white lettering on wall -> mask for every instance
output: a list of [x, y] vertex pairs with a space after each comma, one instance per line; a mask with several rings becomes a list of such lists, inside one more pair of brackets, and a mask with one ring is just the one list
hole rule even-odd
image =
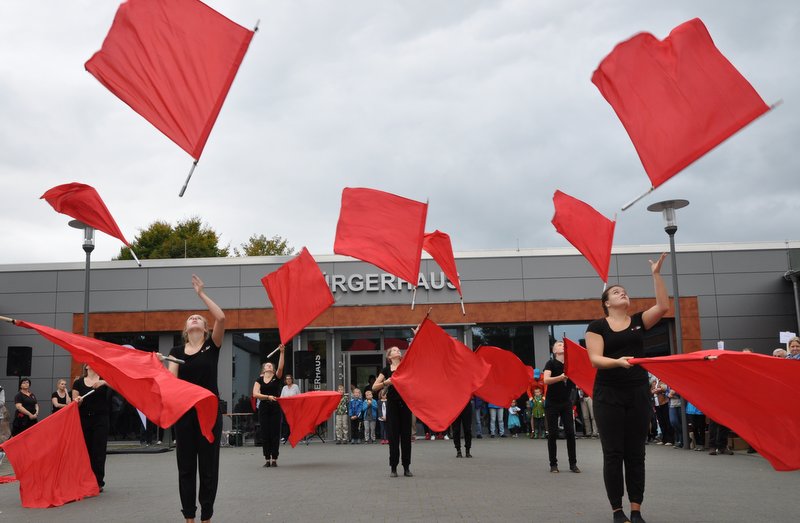
[[[383, 273], [369, 273], [365, 274], [352, 274], [348, 276], [337, 274], [332, 275], [324, 274], [325, 279], [333, 293], [342, 292], [358, 293], [363, 292], [398, 292], [406, 290], [413, 290], [412, 283], [402, 280], [391, 274]], [[420, 272], [417, 284], [420, 290], [430, 290], [437, 291], [446, 289], [455, 290], [455, 286], [447, 279], [443, 272], [432, 272], [427, 275]]]

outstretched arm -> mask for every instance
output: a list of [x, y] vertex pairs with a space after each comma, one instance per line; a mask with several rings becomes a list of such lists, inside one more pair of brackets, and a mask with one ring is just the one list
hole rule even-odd
[[205, 304], [214, 320], [214, 324], [212, 328], [211, 337], [216, 346], [221, 347], [225, 329], [225, 315], [223, 311], [204, 291], [204, 283], [197, 275], [192, 274], [192, 285], [198, 296]]
[[663, 262], [668, 253], [663, 253], [656, 261], [649, 260], [653, 277], [655, 290], [656, 304], [644, 312], [642, 316], [643, 324], [646, 330], [654, 326], [666, 313], [669, 309], [669, 297], [664, 283], [660, 273]]

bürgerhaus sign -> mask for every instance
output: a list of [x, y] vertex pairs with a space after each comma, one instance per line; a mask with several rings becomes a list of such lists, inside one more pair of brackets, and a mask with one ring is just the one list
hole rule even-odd
[[[369, 273], [367, 274], [356, 274], [346, 275], [336, 274], [332, 275], [324, 274], [326, 280], [332, 292], [348, 292], [352, 293], [367, 292], [396, 292], [412, 290], [412, 284], [387, 273]], [[446, 278], [443, 272], [432, 272], [424, 274], [419, 273], [418, 290], [441, 290], [445, 288], [455, 290], [455, 286]]]

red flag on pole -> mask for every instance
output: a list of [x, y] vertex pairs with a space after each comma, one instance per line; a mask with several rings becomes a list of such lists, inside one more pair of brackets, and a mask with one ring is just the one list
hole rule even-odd
[[[667, 383], [683, 397], [711, 418], [733, 430], [769, 461], [776, 471], [800, 470], [800, 446], [796, 445], [800, 437], [800, 412], [794, 403], [783, 399], [795, 397], [800, 377], [800, 361], [777, 358], [760, 354], [714, 350], [706, 350], [686, 354], [652, 358], [633, 358], [630, 363], [640, 365]], [[759, 383], [744, 390], [731, 384], [748, 384]]]
[[20, 483], [20, 495], [22, 506], [28, 508], [44, 508], [53, 507], [99, 494], [99, 487], [91, 467], [79, 416], [77, 401], [70, 404], [14, 437], [4, 442], [0, 446], [6, 454]]
[[239, 25], [197, 0], [128, 0], [120, 5], [110, 30], [100, 50], [86, 62], [85, 67], [97, 80], [194, 158], [198, 160], [253, 36], [254, 32]]
[[57, 212], [65, 214], [120, 240], [130, 248], [130, 244], [126, 239], [103, 201], [95, 189], [88, 185], [74, 182], [53, 187], [44, 193], [40, 198], [46, 200]]
[[449, 235], [438, 230], [433, 232], [424, 234], [422, 249], [429, 253], [442, 269], [446, 276], [456, 288], [459, 295], [463, 297], [460, 280]]
[[470, 349], [450, 336], [432, 321], [426, 318], [420, 326], [412, 343], [392, 377], [392, 384], [415, 415], [434, 431], [438, 432], [446, 430], [463, 410], [473, 393], [484, 384], [491, 367], [473, 353]]
[[481, 346], [474, 353], [491, 368], [483, 385], [474, 392], [474, 394], [489, 403], [508, 408], [513, 400], [515, 400], [525, 393], [533, 377], [533, 369], [529, 366], [524, 365], [522, 361], [512, 352], [501, 348], [490, 346]]
[[565, 349], [564, 353], [565, 361], [564, 363], [565, 367], [564, 374], [580, 388], [587, 396], [592, 397], [594, 383], [596, 376], [597, 370], [593, 367], [589, 358], [587, 349], [565, 337], [564, 342]]
[[344, 188], [342, 195], [342, 202], [334, 246], [334, 253], [350, 256], [373, 264], [389, 273], [393, 274], [417, 287], [419, 277], [419, 271], [427, 210], [427, 204], [419, 202], [377, 190], [365, 188]]
[[755, 90], [715, 46], [703, 22], [696, 18], [677, 26], [662, 42], [649, 33], [641, 33], [620, 44], [602, 61], [592, 77], [592, 81], [617, 114], [630, 137], [654, 188], [663, 183], [769, 109]]
[[278, 401], [290, 428], [289, 441], [293, 448], [305, 436], [313, 432], [319, 424], [330, 418], [342, 398], [342, 394], [334, 391], [313, 391], [288, 397], [279, 397]]
[[296, 258], [286, 263], [275, 271], [265, 276], [261, 279], [270, 300], [274, 308], [279, 328], [281, 343], [285, 344], [335, 302], [329, 287], [318, 265], [305, 247]]
[[209, 390], [177, 378], [164, 367], [155, 354], [128, 348], [99, 340], [20, 320], [14, 320], [15, 325], [34, 330], [50, 341], [66, 349], [78, 361], [89, 364], [113, 389], [119, 393], [132, 405], [143, 412], [147, 418], [163, 428], [171, 427], [186, 412], [192, 407], [196, 409], [201, 431], [208, 441], [213, 442], [214, 438], [212, 430], [217, 418], [218, 398]]
[[553, 198], [555, 210], [552, 222], [558, 232], [568, 240], [586, 259], [592, 266], [603, 281], [607, 283], [615, 225], [615, 221], [610, 220], [585, 203], [556, 189]]

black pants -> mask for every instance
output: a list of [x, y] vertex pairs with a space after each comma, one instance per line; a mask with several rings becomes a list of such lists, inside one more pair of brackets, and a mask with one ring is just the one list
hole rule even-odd
[[711, 420], [709, 424], [709, 448], [723, 450], [728, 447], [728, 440], [730, 429], [725, 426], [720, 424], [713, 420]]
[[548, 405], [545, 410], [548, 426], [548, 449], [550, 466], [558, 466], [557, 454], [558, 424], [559, 416], [564, 427], [565, 435], [567, 442], [567, 449], [570, 468], [577, 464], [576, 454], [575, 431], [572, 409], [572, 405], [568, 402], [563, 404]]
[[351, 441], [356, 442], [364, 439], [364, 421], [358, 418], [354, 419], [350, 418]]
[[267, 402], [263, 399], [258, 411], [260, 427], [263, 453], [265, 459], [270, 459], [277, 460], [279, 453], [281, 433], [281, 409], [275, 401], [271, 404]]
[[[202, 434], [195, 409], [192, 408], [178, 420], [174, 426], [177, 441], [176, 448], [176, 454], [179, 477], [179, 490], [183, 514], [186, 519], [196, 518], [196, 491], [201, 510], [201, 520], [211, 519], [218, 485], [220, 441], [222, 420], [219, 411], [213, 430], [214, 442], [210, 444]], [[196, 487], [199, 468], [199, 492]]]
[[689, 418], [688, 422], [692, 424], [692, 432], [694, 435], [696, 448], [701, 448], [705, 446], [705, 437], [706, 423], [704, 414], [691, 414], [687, 416]]
[[16, 414], [12, 423], [11, 437], [15, 436], [20, 433], [37, 423], [38, 419], [31, 419], [26, 415], [21, 416]]
[[411, 457], [411, 412], [408, 406], [401, 400], [387, 400], [387, 408], [386, 425], [389, 443], [389, 463], [392, 470], [396, 469], [402, 453], [402, 464], [404, 468], [410, 467]]
[[651, 413], [649, 384], [625, 388], [595, 385], [593, 397], [595, 415], [600, 434], [604, 460], [603, 470], [606, 492], [613, 510], [622, 507], [623, 485], [627, 486], [628, 497], [631, 503], [642, 503], [645, 484], [645, 445]]
[[460, 452], [461, 446], [461, 440], [462, 426], [463, 428], [465, 448], [468, 452], [471, 448], [472, 434], [471, 428], [472, 424], [472, 414], [473, 410], [471, 400], [461, 413], [455, 420], [452, 425], [452, 430], [453, 442], [456, 449]]
[[659, 427], [661, 428], [662, 436], [662, 443], [674, 443], [674, 435], [672, 426], [669, 417], [669, 404], [665, 403], [664, 405], [660, 405], [655, 408]]
[[110, 426], [109, 414], [97, 414], [89, 415], [81, 413], [80, 417], [82, 429], [89, 457], [92, 470], [100, 487], [104, 486], [104, 480], [107, 444]]

